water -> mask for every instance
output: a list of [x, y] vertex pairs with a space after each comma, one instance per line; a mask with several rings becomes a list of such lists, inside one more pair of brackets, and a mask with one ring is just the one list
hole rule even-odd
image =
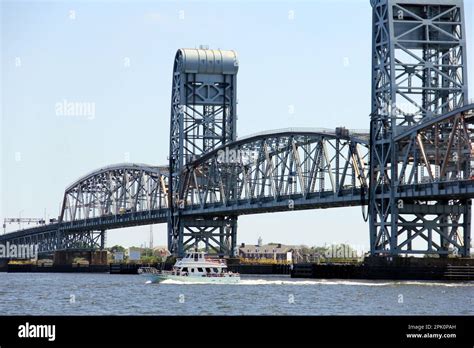
[[0, 273], [0, 314], [5, 315], [398, 315], [474, 315], [474, 282], [451, 283], [445, 282], [389, 281], [311, 280], [292, 279], [288, 277], [262, 276], [242, 276], [241, 284], [234, 285], [202, 284], [188, 284], [169, 280], [161, 284], [146, 284], [144, 278], [136, 275], [26, 273]]

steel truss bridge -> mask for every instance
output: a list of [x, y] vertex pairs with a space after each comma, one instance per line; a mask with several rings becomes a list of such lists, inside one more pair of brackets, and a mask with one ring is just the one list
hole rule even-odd
[[210, 252], [232, 256], [236, 249], [238, 215], [353, 206], [368, 206], [371, 255], [432, 254], [443, 256], [454, 253], [469, 257], [471, 238], [471, 200], [474, 196], [473, 163], [473, 140], [474, 106], [468, 103], [465, 20], [462, 0], [373, 0], [372, 107], [369, 132], [353, 131], [341, 127], [333, 130], [293, 128], [266, 132], [242, 138], [237, 138], [237, 83], [238, 61], [235, 51], [200, 49], [179, 49], [175, 57], [172, 81], [169, 163], [161, 166], [128, 163], [105, 167], [88, 174], [66, 187], [59, 222], [0, 235], [0, 243], [37, 244], [43, 253], [59, 250], [104, 249], [106, 230], [118, 228], [159, 223], [168, 223], [168, 248], [178, 256], [201, 243]]

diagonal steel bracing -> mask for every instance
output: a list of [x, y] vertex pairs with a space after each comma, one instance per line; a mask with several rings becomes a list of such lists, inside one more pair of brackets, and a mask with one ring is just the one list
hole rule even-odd
[[[174, 253], [182, 256], [186, 249], [196, 247], [203, 243], [206, 250], [212, 249], [220, 254], [233, 254], [236, 244], [237, 215], [229, 216], [223, 219], [209, 217], [199, 220], [199, 227], [193, 219], [181, 217], [181, 211], [185, 203], [181, 195], [191, 177], [182, 174], [186, 166], [191, 162], [220, 146], [236, 140], [236, 83], [238, 67], [237, 55], [232, 51], [200, 49], [181, 49], [176, 53], [174, 68], [171, 110], [169, 166], [170, 170], [169, 193], [168, 249]], [[216, 185], [212, 181], [207, 185]]]
[[370, 231], [371, 253], [375, 255], [391, 255], [419, 253], [445, 255], [458, 252], [467, 257], [470, 252], [470, 221], [471, 207], [469, 199], [454, 197], [450, 199], [435, 196], [423, 199], [410, 198], [399, 194], [407, 188], [411, 190], [421, 184], [435, 184], [458, 180], [467, 180], [471, 178], [471, 148], [472, 132], [470, 115], [460, 112], [430, 124], [433, 119], [463, 106], [468, 98], [467, 85], [465, 21], [462, 0], [428, 2], [420, 0], [373, 0], [373, 53], [370, 180]]

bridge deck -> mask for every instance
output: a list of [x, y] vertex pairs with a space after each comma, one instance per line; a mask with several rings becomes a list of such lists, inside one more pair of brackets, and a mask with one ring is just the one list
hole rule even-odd
[[[358, 206], [367, 204], [367, 196], [361, 197], [361, 189], [342, 190], [338, 196], [330, 191], [310, 194], [304, 198], [300, 195], [281, 196], [276, 200], [272, 197], [256, 200], [240, 200], [236, 202], [230, 202], [225, 205], [221, 203], [209, 204], [202, 206], [197, 204], [189, 206], [181, 211], [182, 215], [189, 216], [203, 217], [207, 215], [222, 215], [235, 214], [240, 215], [290, 211], [295, 210], [321, 209], [341, 207]], [[70, 222], [58, 223], [11, 232], [0, 236], [0, 243], [34, 234], [40, 234], [58, 230], [71, 231], [107, 230], [135, 226], [151, 224], [166, 223], [168, 216], [168, 209], [155, 210], [85, 219]], [[439, 182], [414, 185], [403, 185], [398, 187], [397, 197], [402, 199], [429, 198], [464, 198], [469, 199], [474, 197], [474, 180], [464, 180], [460, 181]], [[390, 194], [386, 193], [387, 199]], [[380, 197], [385, 197], [381, 193]]]

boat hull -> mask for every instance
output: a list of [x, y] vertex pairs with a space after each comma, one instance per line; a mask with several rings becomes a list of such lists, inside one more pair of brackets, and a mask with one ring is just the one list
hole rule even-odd
[[145, 278], [153, 283], [160, 283], [166, 280], [170, 280], [188, 283], [188, 282], [197, 283], [203, 283], [224, 284], [236, 284], [240, 282], [240, 277], [236, 276], [230, 277], [211, 277], [189, 276], [183, 276], [163, 274], [142, 274]]

